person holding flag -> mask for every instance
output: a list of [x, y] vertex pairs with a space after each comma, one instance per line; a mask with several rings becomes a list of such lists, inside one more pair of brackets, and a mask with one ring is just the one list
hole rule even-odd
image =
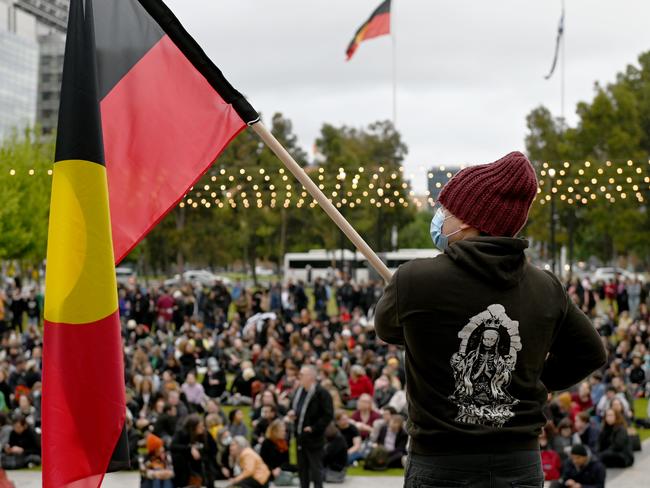
[[377, 335], [386, 342], [405, 346], [410, 448], [405, 484], [407, 488], [423, 485], [487, 487], [544, 486], [538, 436], [546, 421], [543, 410], [549, 392], [569, 388], [606, 363], [607, 354], [591, 322], [574, 304], [556, 276], [530, 265], [524, 252], [529, 242], [516, 237], [524, 226], [538, 187], [534, 169], [525, 155], [515, 151], [494, 162], [462, 169], [444, 186], [439, 197], [439, 206], [431, 223], [431, 238], [443, 253], [432, 259], [417, 259], [401, 266], [392, 278], [376, 308], [375, 325]]

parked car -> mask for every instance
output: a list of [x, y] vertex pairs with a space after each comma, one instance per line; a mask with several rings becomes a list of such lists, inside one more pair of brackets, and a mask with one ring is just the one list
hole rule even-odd
[[123, 285], [134, 284], [137, 280], [137, 273], [131, 268], [127, 266], [120, 266], [115, 268], [117, 283]]
[[622, 278], [628, 280], [633, 280], [636, 278], [642, 279], [640, 278], [642, 277], [634, 273], [628, 271], [622, 268], [614, 267], [600, 267], [602, 268], [597, 268], [591, 278], [593, 282], [601, 281], [606, 282], [617, 278]]
[[208, 270], [190, 270], [184, 272], [182, 276], [178, 274], [171, 278], [164, 281], [164, 286], [179, 286], [182, 282], [194, 285], [208, 286], [209, 287], [213, 286], [219, 281], [228, 287], [231, 283], [231, 280], [226, 277], [216, 275]]

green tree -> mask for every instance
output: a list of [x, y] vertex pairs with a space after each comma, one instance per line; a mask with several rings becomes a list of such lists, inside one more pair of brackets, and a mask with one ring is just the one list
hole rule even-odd
[[[647, 162], [650, 151], [650, 52], [639, 55], [639, 66], [631, 65], [617, 75], [615, 82], [605, 86], [595, 83], [594, 96], [590, 102], [580, 102], [575, 109], [579, 119], [576, 127], [566, 127], [544, 107], [535, 108], [527, 117], [528, 134], [526, 138], [527, 150], [541, 176], [546, 162], [563, 173], [551, 180], [547, 173], [541, 177], [543, 199], [556, 186], [556, 196], [569, 196], [564, 200], [556, 198], [559, 225], [558, 243], [575, 242], [576, 256], [583, 259], [593, 255], [606, 262], [618, 255], [633, 253], [647, 260], [650, 253], [650, 217], [647, 211], [648, 185], [643, 180], [650, 172], [646, 164], [630, 167], [626, 161]], [[531, 213], [527, 234], [539, 240], [548, 241], [550, 210], [538, 200]], [[570, 197], [580, 193], [587, 199], [587, 204]], [[644, 183], [635, 190], [629, 181]], [[632, 170], [642, 166], [642, 173]], [[598, 198], [592, 199], [591, 194], [595, 192]], [[566, 192], [570, 185], [573, 193]], [[563, 161], [570, 162], [567, 169]], [[585, 165], [585, 160], [593, 164]], [[643, 197], [638, 200], [637, 193]]]
[[28, 130], [21, 135], [15, 134], [4, 142], [0, 148], [0, 223], [0, 259], [20, 260], [26, 263], [39, 264], [45, 257], [46, 249], [51, 181], [48, 171], [52, 169], [54, 145], [50, 139], [43, 139], [38, 131]]

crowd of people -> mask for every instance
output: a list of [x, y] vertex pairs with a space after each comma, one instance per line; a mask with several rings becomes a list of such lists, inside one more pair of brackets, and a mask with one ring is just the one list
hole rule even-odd
[[[402, 351], [379, 340], [373, 331], [373, 307], [383, 291], [378, 283], [356, 284], [348, 279], [331, 284], [319, 279], [308, 287], [302, 282], [251, 289], [240, 284], [204, 286], [188, 284], [173, 287], [129, 285], [119, 287], [119, 305], [123, 328], [127, 408], [127, 430], [132, 468], [140, 471], [143, 486], [155, 488], [209, 485], [214, 480], [228, 480], [229, 485], [259, 488], [272, 482], [281, 487], [299, 483], [343, 482], [349, 465], [379, 470], [404, 466], [408, 445], [404, 363]], [[548, 396], [547, 424], [539, 437], [545, 477], [559, 486], [604, 485], [606, 467], [630, 467], [640, 440], [636, 429], [648, 427], [647, 420], [635, 417], [635, 399], [650, 397], [650, 343], [648, 337], [648, 286], [637, 281], [597, 283], [584, 279], [567, 282], [568, 294], [592, 320], [609, 352], [608, 365], [571, 391]], [[42, 300], [36, 288], [29, 289], [9, 279], [0, 296], [0, 327], [3, 333], [0, 354], [0, 442], [2, 466], [10, 469], [40, 464], [41, 320]], [[328, 313], [333, 299], [336, 303], [336, 313]]]
[[547, 415], [548, 421], [540, 436], [540, 442], [545, 478], [556, 486], [605, 486], [606, 468], [626, 468], [634, 464], [634, 452], [641, 449], [639, 429], [649, 427], [650, 408], [639, 416], [635, 412], [636, 399], [650, 398], [650, 346], [648, 326], [650, 322], [649, 305], [649, 286], [638, 280], [617, 279], [593, 284], [589, 278], [571, 280], [567, 285], [568, 296], [592, 319], [608, 353], [608, 364], [600, 371], [595, 372], [573, 391], [559, 393], [550, 398]]

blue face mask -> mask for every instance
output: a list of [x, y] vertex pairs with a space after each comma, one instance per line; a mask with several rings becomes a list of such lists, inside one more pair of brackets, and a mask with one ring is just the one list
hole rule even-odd
[[461, 228], [448, 235], [444, 235], [442, 232], [444, 222], [452, 216], [446, 216], [442, 208], [439, 208], [436, 212], [431, 222], [430, 229], [430, 233], [433, 243], [439, 250], [444, 252], [448, 247], [448, 237], [449, 237], [461, 231]]

